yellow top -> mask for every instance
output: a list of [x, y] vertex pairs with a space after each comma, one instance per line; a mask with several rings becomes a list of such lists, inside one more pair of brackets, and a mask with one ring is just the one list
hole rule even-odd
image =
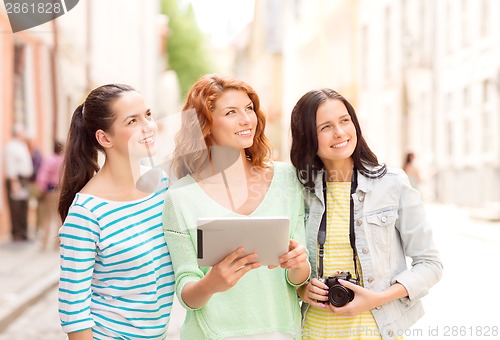
[[[337, 271], [349, 271], [354, 278], [355, 274], [353, 259], [353, 254], [349, 238], [350, 200], [350, 182], [327, 182], [327, 235], [324, 247], [325, 252], [324, 261], [324, 276], [331, 276]], [[317, 308], [310, 306], [306, 313], [303, 328], [303, 339], [381, 339], [375, 319], [370, 311], [363, 312], [355, 316], [342, 316], [334, 314], [328, 310]], [[361, 267], [358, 260], [357, 265], [359, 273], [362, 279]]]

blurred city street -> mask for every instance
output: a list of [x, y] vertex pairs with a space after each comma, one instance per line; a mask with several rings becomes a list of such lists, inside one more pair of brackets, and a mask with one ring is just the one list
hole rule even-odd
[[[498, 258], [500, 247], [500, 222], [487, 222], [469, 219], [466, 211], [450, 206], [428, 204], [427, 209], [429, 218], [434, 226], [436, 243], [439, 247], [445, 268], [443, 279], [436, 285], [424, 299], [426, 314], [415, 326], [404, 334], [406, 339], [498, 339], [500, 323], [495, 310], [500, 303], [500, 294], [496, 288], [500, 275], [492, 259]], [[57, 253], [39, 253], [34, 244], [15, 246], [7, 243], [0, 246], [1, 259], [7, 258], [0, 273], [0, 304], [1, 326], [6, 318], [6, 308], [14, 309], [13, 304], [26, 302], [26, 292], [38, 291], [39, 296], [33, 296], [34, 301], [21, 307], [20, 316], [9, 322], [0, 334], [0, 340], [53, 340], [66, 339], [60, 328], [57, 313], [57, 270], [58, 262]], [[179, 329], [184, 319], [184, 310], [176, 301], [172, 314], [168, 339], [179, 339]]]
[[[38, 6], [5, 1], [0, 7], [0, 223], [0, 340], [66, 340], [59, 324], [57, 297], [59, 274], [59, 252], [42, 250], [43, 236], [56, 241], [55, 235], [62, 222], [54, 216], [56, 199], [41, 194], [56, 189], [58, 183], [37, 183], [45, 177], [42, 165], [54, 155], [56, 146], [66, 147], [74, 112], [84, 113], [85, 99], [93, 88], [110, 83], [129, 84], [141, 94], [159, 128], [156, 139], [159, 151], [141, 163], [156, 167], [170, 163], [188, 90], [200, 76], [213, 73], [230, 75], [249, 83], [259, 97], [259, 105], [266, 118], [265, 133], [272, 146], [272, 159], [290, 163], [290, 116], [300, 97], [313, 89], [330, 88], [342, 94], [353, 105], [367, 143], [379, 162], [394, 168], [403, 168], [423, 197], [444, 266], [444, 277], [423, 299], [426, 315], [402, 336], [407, 339], [500, 339], [500, 320], [495, 309], [500, 303], [498, 263], [500, 242], [500, 0], [425, 1], [419, 0], [311, 0], [307, 1], [267, 0], [84, 0], [60, 0], [65, 10], [49, 18], [39, 16], [51, 1], [38, 1]], [[185, 312], [175, 299], [168, 339], [178, 339]], [[14, 29], [20, 23], [29, 24], [26, 29]], [[95, 160], [102, 166], [105, 156]]]
[[500, 304], [500, 294], [498, 290], [498, 283], [500, 276], [495, 260], [500, 250], [500, 222], [491, 222], [469, 219], [466, 211], [446, 206], [428, 205], [428, 213], [435, 230], [435, 239], [439, 249], [444, 266], [444, 272], [442, 280], [434, 287], [430, 291], [429, 295], [423, 298], [426, 314], [412, 329], [405, 334], [405, 339], [425, 338], [440, 339], [500, 339], [500, 321], [496, 310]]

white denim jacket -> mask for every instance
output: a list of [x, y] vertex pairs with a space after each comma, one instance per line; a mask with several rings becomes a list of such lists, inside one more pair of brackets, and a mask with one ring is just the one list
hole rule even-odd
[[[431, 227], [427, 221], [419, 192], [411, 187], [407, 176], [402, 170], [388, 168], [385, 175], [378, 179], [370, 179], [358, 172], [358, 187], [353, 195], [354, 203], [354, 221], [356, 241], [356, 247], [361, 265], [365, 288], [375, 291], [382, 291], [398, 281], [408, 292], [408, 297], [392, 301], [372, 310], [383, 339], [392, 339], [403, 335], [405, 330], [411, 327], [424, 313], [420, 299], [428, 293], [429, 288], [439, 281], [442, 275], [442, 264], [433, 240]], [[304, 194], [306, 202], [306, 236], [312, 270], [311, 277], [317, 277], [317, 235], [324, 209], [324, 203], [322, 178], [323, 174], [319, 173], [315, 180], [315, 191], [306, 189]], [[412, 258], [411, 269], [407, 267], [406, 257]], [[307, 305], [303, 304], [303, 311], [307, 310]]]

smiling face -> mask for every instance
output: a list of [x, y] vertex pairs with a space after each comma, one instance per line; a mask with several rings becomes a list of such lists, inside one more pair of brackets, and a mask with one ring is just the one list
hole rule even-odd
[[107, 136], [114, 149], [121, 153], [128, 153], [130, 158], [145, 157], [154, 154], [156, 151], [155, 138], [157, 130], [157, 126], [152, 117], [151, 110], [146, 107], [143, 97], [138, 93], [134, 91], [124, 92], [111, 106], [111, 110], [115, 113], [115, 119]]
[[325, 165], [330, 165], [335, 168], [340, 168], [344, 163], [352, 164], [351, 157], [356, 147], [357, 141], [357, 136], [355, 127], [345, 105], [339, 100], [328, 99], [318, 107], [316, 115], [316, 123], [318, 139], [318, 148], [317, 155]]
[[242, 150], [252, 146], [257, 124], [257, 116], [254, 110], [253, 103], [245, 91], [235, 90], [227, 90], [217, 99], [213, 113], [213, 122], [211, 130], [211, 134], [212, 140], [215, 145], [231, 147], [235, 149]]

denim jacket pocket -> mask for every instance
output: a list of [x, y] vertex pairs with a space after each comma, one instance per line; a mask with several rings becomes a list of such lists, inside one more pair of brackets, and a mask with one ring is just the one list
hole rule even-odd
[[399, 216], [398, 215], [397, 210], [389, 210], [385, 211], [379, 212], [366, 216], [366, 220], [376, 246], [379, 246], [386, 250], [390, 249], [391, 243], [391, 239], [395, 223]]

